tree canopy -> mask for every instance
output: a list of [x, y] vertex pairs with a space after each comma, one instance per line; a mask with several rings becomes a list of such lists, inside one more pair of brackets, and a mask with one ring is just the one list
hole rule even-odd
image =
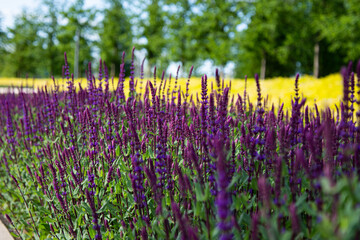
[[106, 62], [112, 76], [118, 76], [122, 52], [129, 52], [134, 45], [140, 52], [145, 54], [150, 70], [156, 65], [161, 69], [165, 69], [171, 63], [179, 63], [186, 69], [193, 65], [198, 66], [208, 59], [223, 72], [230, 62], [235, 66], [233, 77], [242, 77], [259, 73], [261, 77], [287, 76], [293, 75], [297, 72], [321, 76], [336, 72], [348, 61], [360, 58], [360, 45], [359, 41], [360, 13], [357, 0], [258, 0], [254, 1], [218, 0], [106, 0], [102, 9], [86, 8], [83, 0], [77, 0], [71, 3], [61, 0], [43, 0], [39, 7], [42, 11], [31, 12], [25, 11], [16, 17], [13, 26], [6, 28], [2, 25], [0, 16], [0, 76], [10, 76], [23, 77], [27, 75], [38, 77], [60, 76], [63, 62], [63, 53], [67, 52], [69, 63], [75, 76], [84, 76], [89, 61], [98, 62], [100, 57]]

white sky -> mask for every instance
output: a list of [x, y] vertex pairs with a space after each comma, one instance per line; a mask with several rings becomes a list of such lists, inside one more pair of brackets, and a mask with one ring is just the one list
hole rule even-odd
[[[23, 11], [23, 9], [31, 11], [37, 9], [42, 1], [43, 0], [0, 0], [0, 13], [2, 17], [2, 26], [7, 27], [12, 27], [14, 22], [15, 16], [19, 14]], [[104, 1], [98, 0], [85, 0], [85, 8], [94, 7], [100, 8], [104, 5]], [[69, 0], [68, 3], [73, 2], [75, 1], [73, 0]], [[60, 2], [64, 2], [66, 1], [62, 1]]]
[[21, 13], [22, 9], [33, 9], [35, 4], [35, 6], [37, 6], [39, 1], [37, 0], [30, 1], [22, 0], [9, 0], [11, 1], [4, 0], [0, 0], [1, 4], [0, 11], [2, 18], [2, 26], [6, 27], [10, 27], [12, 26], [14, 21], [14, 17], [18, 14]]

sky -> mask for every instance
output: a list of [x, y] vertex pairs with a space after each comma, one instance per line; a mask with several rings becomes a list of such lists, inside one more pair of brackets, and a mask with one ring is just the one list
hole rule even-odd
[[1, 6], [0, 11], [2, 18], [2, 25], [6, 27], [10, 27], [13, 26], [14, 17], [20, 13], [21, 13], [22, 9], [32, 9], [34, 8], [33, 4], [38, 5], [38, 1], [34, 0], [33, 1], [19, 0], [13, 0], [9, 1], [5, 0], [1, 0]]
[[[31, 11], [37, 9], [40, 4], [43, 0], [0, 0], [0, 13], [2, 17], [2, 25], [5, 27], [12, 27], [13, 25], [15, 16], [20, 14], [23, 10], [27, 10]], [[92, 7], [94, 7], [101, 8], [103, 4], [103, 1], [99, 0], [85, 0], [85, 8]], [[67, 2], [74, 2], [74, 0], [70, 0]]]

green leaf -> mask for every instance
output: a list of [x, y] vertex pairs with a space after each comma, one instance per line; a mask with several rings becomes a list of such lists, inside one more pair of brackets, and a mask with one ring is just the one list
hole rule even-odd
[[121, 150], [119, 144], [116, 148], [115, 153], [116, 151], [116, 156], [119, 157], [120, 155]]
[[96, 234], [95, 230], [91, 227], [93, 226], [89, 226], [88, 230], [89, 228], [89, 233], [91, 238], [94, 238]]
[[204, 193], [202, 187], [200, 183], [196, 182], [197, 183], [194, 183], [195, 188], [196, 200], [199, 201], [203, 202], [207, 200], [207, 196]]
[[82, 202], [81, 205], [85, 210], [87, 213], [91, 215], [92, 213], [92, 211], [89, 205], [88, 205], [84, 202]]

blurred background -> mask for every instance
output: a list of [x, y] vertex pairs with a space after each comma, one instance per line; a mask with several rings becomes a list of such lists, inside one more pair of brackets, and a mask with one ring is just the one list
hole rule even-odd
[[36, 1], [12, 0], [2, 4], [0, 11], [0, 77], [24, 77], [47, 78], [53, 75], [57, 77], [61, 76], [64, 62], [64, 52], [67, 52], [70, 67], [76, 77], [84, 77], [87, 64], [91, 61], [96, 68], [100, 58], [106, 61], [112, 76], [118, 76], [122, 50], [127, 52], [126, 62], [130, 62], [131, 48], [136, 47], [136, 61], [138, 66], [146, 56], [145, 76], [149, 77], [155, 64], [160, 71], [165, 70], [174, 74], [178, 65], [182, 65], [184, 70], [182, 76], [186, 75], [191, 65], [195, 65], [195, 75], [206, 73], [210, 75], [218, 68], [224, 78], [241, 78], [259, 73], [262, 79], [280, 76], [294, 76], [296, 72], [321, 77], [336, 72], [350, 60], [354, 61], [360, 58], [360, 13], [359, 0], [158, 0], [40, 0]]

